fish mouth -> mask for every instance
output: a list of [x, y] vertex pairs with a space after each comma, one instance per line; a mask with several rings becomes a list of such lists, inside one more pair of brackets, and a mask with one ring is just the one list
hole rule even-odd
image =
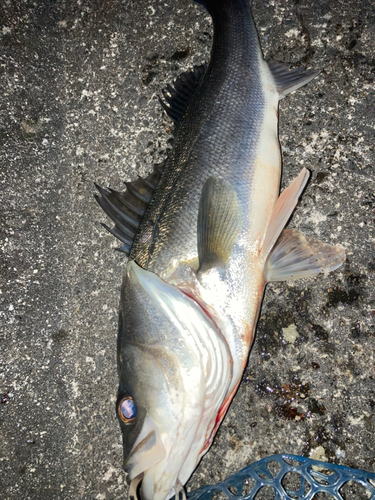
[[139, 491], [142, 480], [144, 476], [144, 472], [143, 472], [131, 480], [129, 487], [127, 500], [141, 500], [140, 492]]
[[[175, 495], [177, 499], [182, 495], [182, 500], [187, 500], [183, 486], [178, 478], [174, 479], [174, 473], [170, 474], [170, 467], [167, 467], [168, 458], [168, 454], [164, 445], [158, 428], [153, 419], [147, 415], [141, 432], [137, 438], [130, 453], [124, 465], [129, 474], [127, 479], [130, 481], [128, 493], [128, 500], [167, 500]], [[159, 481], [155, 480], [159, 477]]]
[[125, 304], [124, 314], [132, 325], [126, 332], [126, 342], [121, 347], [121, 357], [120, 380], [130, 384], [129, 391], [134, 397], [136, 406], [143, 409], [145, 417], [134, 431], [135, 441], [128, 447], [124, 443], [125, 467], [129, 469], [128, 479], [130, 483], [129, 498], [148, 500], [168, 500], [175, 494], [179, 495], [200, 459], [214, 428], [217, 415], [225, 399], [232, 378], [232, 364], [229, 346], [214, 322], [199, 304], [176, 287], [164, 281], [156, 275], [142, 269], [132, 261], [127, 265]]
[[176, 465], [176, 461], [171, 462], [171, 455], [179, 443], [174, 442], [172, 446], [168, 445], [168, 440], [164, 433], [162, 433], [151, 417], [147, 415], [140, 433], [135, 442], [129, 455], [124, 463], [124, 467], [128, 474], [127, 480], [129, 482], [128, 500], [168, 500], [174, 496], [179, 500], [186, 500], [186, 496], [184, 488], [179, 476], [182, 463]]
[[[136, 477], [130, 482], [127, 500], [143, 500], [141, 493], [141, 487], [143, 478], [145, 473], [142, 473]], [[171, 491], [167, 498], [170, 499], [173, 495], [178, 500], [187, 500], [186, 492], [183, 485], [178, 481], [177, 481], [176, 485]]]
[[[127, 500], [144, 500], [141, 495], [141, 489], [142, 483], [145, 473], [143, 472], [131, 480], [129, 487]], [[178, 500], [187, 500], [186, 493], [184, 487], [178, 479], [175, 486], [172, 490], [171, 490], [167, 498], [171, 498], [173, 495]], [[180, 496], [181, 493], [181, 498]]]
[[[147, 470], [164, 459], [166, 455], [166, 451], [161, 441], [157, 427], [150, 416], [146, 416], [142, 430], [136, 440], [131, 451], [124, 464], [124, 467], [129, 473], [128, 479], [132, 482], [139, 477], [143, 478]], [[137, 486], [140, 480], [140, 479], [138, 479]]]

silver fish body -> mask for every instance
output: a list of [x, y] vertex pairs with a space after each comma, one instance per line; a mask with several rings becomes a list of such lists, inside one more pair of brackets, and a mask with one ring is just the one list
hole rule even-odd
[[[199, 202], [205, 181], [214, 174], [229, 182], [234, 189], [241, 207], [242, 229], [229, 263], [221, 277], [225, 289], [215, 290], [214, 310], [217, 310], [218, 300], [224, 310], [220, 314], [226, 322], [231, 316], [236, 331], [235, 338], [246, 336], [248, 341], [236, 343], [235, 349], [241, 359], [241, 365], [234, 365], [242, 372], [251, 342], [264, 284], [262, 269], [254, 265], [264, 232], [268, 224], [279, 192], [281, 168], [281, 158], [277, 130], [277, 111], [279, 96], [270, 70], [262, 55], [255, 26], [251, 15], [249, 2], [235, 0], [230, 2], [222, 2], [222, 7], [213, 9], [214, 36], [211, 60], [202, 82], [194, 94], [182, 122], [177, 129], [174, 145], [148, 211], [137, 234], [130, 257], [144, 268], [181, 287], [181, 280], [171, 278], [182, 263], [195, 271], [197, 267], [197, 223]], [[203, 300], [207, 305], [206, 295], [212, 295], [212, 287], [202, 286]], [[191, 292], [192, 283], [190, 278], [185, 290]], [[233, 312], [233, 301], [237, 306]]]
[[197, 303], [177, 288], [160, 279], [156, 274], [144, 271], [132, 261], [127, 266], [121, 303], [126, 304], [126, 323], [120, 325], [120, 334], [126, 341], [119, 349], [120, 403], [124, 394], [134, 395], [137, 407], [137, 416], [142, 426], [141, 431], [135, 427], [134, 440], [126, 443], [130, 453], [126, 458], [131, 480], [142, 475], [142, 496], [146, 498], [165, 498], [172, 488], [185, 483], [196, 465], [196, 460], [207, 439], [206, 428], [217, 414], [228, 389], [231, 374], [230, 353], [224, 338], [217, 334], [217, 327]]
[[[131, 482], [131, 493], [135, 495], [138, 482], [142, 480], [141, 495], [145, 500], [165, 500], [181, 489], [208, 448], [240, 382], [252, 343], [266, 281], [303, 277], [337, 268], [345, 258], [343, 249], [325, 245], [291, 230], [283, 230], [308, 179], [306, 168], [279, 198], [281, 157], [277, 131], [278, 101], [288, 93], [308, 82], [317, 73], [286, 69], [281, 63], [266, 62], [263, 58], [248, 0], [206, 0], [204, 4], [213, 17], [214, 37], [210, 62], [203, 75], [197, 75], [195, 87], [183, 113], [178, 117], [178, 110], [184, 99], [171, 104], [170, 115], [177, 117], [174, 145], [136, 233], [125, 272], [122, 290], [118, 344], [119, 376], [120, 380], [117, 409], [124, 440], [124, 459]], [[115, 221], [114, 234], [118, 236], [125, 226], [117, 202], [120, 198], [101, 191], [106, 201], [100, 202]]]

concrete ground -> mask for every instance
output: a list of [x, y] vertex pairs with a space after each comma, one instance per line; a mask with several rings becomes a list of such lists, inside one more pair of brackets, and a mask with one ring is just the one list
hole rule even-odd
[[[0, 438], [0, 499], [126, 499], [125, 475], [122, 469], [121, 436], [115, 416], [117, 311], [124, 257], [113, 250], [118, 244], [99, 226], [106, 218], [93, 199], [93, 181], [121, 190], [122, 182], [147, 173], [153, 163], [163, 159], [171, 145], [171, 124], [163, 114], [157, 98], [161, 88], [175, 79], [181, 72], [207, 59], [212, 38], [211, 20], [203, 8], [188, 0], [4, 0], [0, 6], [0, 99], [1, 267]], [[253, 348], [243, 382], [212, 447], [191, 478], [189, 488], [217, 482], [255, 460], [276, 452], [290, 452], [375, 471], [375, 357], [374, 147], [374, 101], [375, 5], [367, 0], [254, 0], [253, 10], [265, 56], [321, 70], [319, 78], [280, 102], [280, 137], [284, 160], [283, 185], [290, 182], [304, 165], [313, 175], [291, 223], [306, 233], [345, 247], [348, 259], [340, 270], [314, 279], [268, 286]]]

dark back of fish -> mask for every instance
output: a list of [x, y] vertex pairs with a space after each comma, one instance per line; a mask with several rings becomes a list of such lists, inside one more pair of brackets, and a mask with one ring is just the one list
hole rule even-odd
[[264, 102], [259, 66], [262, 60], [258, 38], [250, 9], [250, 2], [246, 0], [219, 0], [207, 6], [214, 20], [214, 36], [211, 60], [205, 75], [193, 94], [186, 112], [176, 130], [174, 145], [150, 205], [142, 221], [134, 242], [130, 257], [144, 268], [157, 272], [169, 266], [172, 259], [186, 260], [196, 255], [196, 231], [199, 200], [204, 182], [210, 176], [216, 174], [226, 179], [235, 187], [238, 197], [245, 205], [251, 191], [251, 158], [256, 147]]

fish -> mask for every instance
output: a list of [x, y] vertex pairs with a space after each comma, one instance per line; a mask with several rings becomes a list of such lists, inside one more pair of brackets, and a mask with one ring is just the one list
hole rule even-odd
[[264, 59], [252, 15], [250, 0], [200, 0], [200, 4], [209, 12], [213, 21], [213, 43], [209, 62], [182, 75], [162, 92], [161, 104], [174, 124], [174, 144], [166, 160], [155, 167], [146, 178], [127, 183], [125, 193], [98, 187], [97, 201], [114, 223], [108, 230], [121, 241], [120, 249], [127, 255], [121, 290], [117, 352], [119, 384], [116, 411], [123, 437], [124, 467], [128, 473], [129, 497], [147, 500], [165, 500], [184, 493], [184, 487], [202, 457], [208, 450], [240, 383], [253, 341], [265, 288], [268, 282], [308, 277], [337, 269], [345, 260], [345, 249], [320, 242], [286, 226], [308, 181], [310, 173], [305, 167], [280, 196], [281, 154], [278, 136], [278, 104], [280, 99], [312, 80], [319, 73], [303, 68], [290, 69], [281, 62]]

